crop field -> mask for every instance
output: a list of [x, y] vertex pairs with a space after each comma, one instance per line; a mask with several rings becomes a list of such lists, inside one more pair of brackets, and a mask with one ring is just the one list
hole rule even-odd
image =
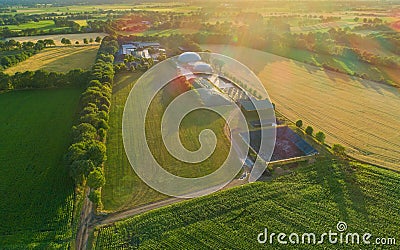
[[[299, 234], [311, 232], [315, 233], [318, 241], [322, 233], [337, 232], [336, 226], [339, 221], [344, 221], [348, 226], [346, 233], [350, 232], [362, 234], [368, 232], [372, 234], [371, 243], [378, 237], [392, 237], [398, 239], [400, 222], [394, 219], [400, 217], [400, 174], [357, 163], [343, 163], [322, 156], [316, 163], [298, 168], [294, 173], [283, 176], [271, 182], [258, 182], [218, 192], [212, 195], [194, 199], [151, 211], [108, 226], [97, 228], [94, 233], [93, 249], [131, 249], [135, 247], [146, 249], [259, 249], [262, 245], [257, 242], [257, 236], [267, 228], [268, 234], [284, 232], [288, 235], [293, 232]], [[286, 245], [279, 245], [275, 236], [274, 245], [270, 246], [268, 241], [263, 245], [272, 249], [311, 249], [308, 244]], [[313, 244], [315, 249], [327, 249], [332, 248], [326, 237], [324, 244]], [[338, 249], [349, 249], [350, 245], [340, 245]], [[396, 249], [396, 247], [385, 246], [389, 249]]]
[[[350, 75], [354, 75], [355, 73], [364, 74], [370, 79], [374, 81], [379, 81], [382, 79], [386, 79], [393, 86], [400, 86], [400, 77], [396, 74], [391, 73], [397, 69], [382, 66], [378, 66], [359, 61], [354, 59], [354, 55], [340, 56], [333, 56], [315, 53], [307, 50], [295, 49], [291, 48], [280, 52], [280, 55], [297, 61], [309, 63], [313, 64], [317, 66], [322, 67], [322, 65], [329, 65], [337, 69]], [[383, 49], [377, 44], [364, 44], [358, 47], [361, 49], [364, 49], [372, 52], [378, 55], [387, 56], [395, 56], [388, 51]]]
[[73, 182], [68, 176], [68, 171], [62, 163], [63, 155], [67, 151], [72, 123], [80, 95], [80, 89], [56, 89], [52, 90], [39, 90], [17, 91], [0, 94], [0, 132], [1, 136], [0, 143], [0, 214], [2, 214], [2, 224], [0, 228], [0, 249], [26, 249], [36, 247], [40, 249], [52, 249], [56, 248], [67, 249], [72, 236], [71, 227], [72, 213], [74, 198]]
[[70, 70], [78, 68], [85, 69], [90, 69], [93, 64], [94, 63], [98, 48], [98, 46], [82, 46], [78, 47], [72, 46], [67, 47], [53, 48], [48, 48], [22, 62], [21, 62], [14, 66], [7, 69], [3, 71], [8, 74], [13, 74], [17, 72], [24, 72], [28, 70], [33, 71], [40, 69], [48, 71], [64, 72], [68, 72]]
[[18, 25], [8, 25], [4, 27], [8, 27], [11, 30], [16, 30], [14, 31], [21, 30], [30, 29], [34, 28], [40, 30], [47, 30], [51, 29], [56, 30], [65, 30], [65, 28], [63, 27], [56, 27], [54, 23], [54, 21], [50, 20], [40, 20], [42, 21], [25, 23]]
[[321, 32], [323, 31], [327, 31], [332, 28], [336, 28], [334, 29], [341, 28], [343, 29], [347, 27], [349, 28], [353, 28], [355, 26], [361, 25], [360, 24], [353, 22], [338, 21], [338, 22], [321, 23], [319, 24], [303, 26], [293, 27], [291, 28], [291, 32], [300, 33], [317, 32], [317, 31]]
[[210, 45], [202, 47], [212, 51], [231, 56], [245, 64], [255, 72], [263, 83], [271, 99], [275, 103], [278, 110], [293, 121], [302, 119], [305, 125], [311, 125], [315, 131], [323, 131], [327, 136], [326, 140], [327, 144], [340, 143], [347, 147], [347, 152], [358, 159], [398, 170], [400, 165], [400, 112], [399, 108], [400, 102], [400, 92], [396, 88], [343, 74], [325, 70], [296, 61], [260, 51], [244, 48], [225, 46]]
[[82, 27], [83, 26], [87, 26], [88, 24], [87, 25], [87, 20], [74, 20], [74, 22], [78, 24]]
[[72, 44], [73, 44], [77, 41], [81, 44], [83, 44], [83, 39], [85, 38], [90, 39], [91, 37], [94, 41], [97, 36], [98, 36], [102, 38], [108, 34], [102, 33], [81, 33], [79, 34], [66, 34], [48, 35], [34, 36], [16, 37], [8, 38], [8, 40], [12, 39], [21, 42], [27, 42], [29, 41], [36, 42], [39, 40], [50, 39], [54, 40], [56, 46], [61, 46], [61, 39], [63, 38], [70, 39]]
[[[142, 182], [134, 172], [127, 159], [123, 145], [122, 134], [122, 118], [125, 102], [133, 85], [140, 75], [136, 73], [124, 73], [117, 76], [113, 90], [112, 104], [110, 114], [110, 126], [109, 133], [107, 137], [107, 161], [105, 165], [105, 174], [107, 181], [102, 190], [102, 202], [106, 211], [113, 211], [145, 204], [166, 198], [168, 197], [155, 191]], [[196, 177], [208, 174], [216, 170], [224, 162], [228, 152], [230, 144], [223, 133], [224, 120], [214, 113], [206, 110], [195, 111], [189, 114], [182, 122], [180, 129], [180, 135], [183, 145], [190, 150], [197, 150], [199, 146], [198, 137], [200, 131], [209, 128], [216, 132], [218, 140], [216, 150], [206, 161], [200, 164], [185, 164], [177, 160], [170, 155], [164, 146], [161, 136], [161, 120], [164, 107], [161, 102], [161, 96], [158, 94], [149, 109], [147, 117], [152, 117], [146, 120], [146, 132], [149, 146], [154, 156], [166, 170], [177, 175], [187, 177]]]

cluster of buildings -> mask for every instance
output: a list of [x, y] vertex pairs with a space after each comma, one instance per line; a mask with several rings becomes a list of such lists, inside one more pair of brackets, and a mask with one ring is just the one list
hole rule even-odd
[[156, 42], [130, 42], [121, 45], [116, 58], [115, 62], [118, 63], [122, 63], [126, 57], [126, 56], [130, 55], [136, 58], [149, 60], [147, 59], [152, 59], [154, 63], [158, 62], [160, 57], [166, 57], [166, 51], [165, 49], [161, 47], [160, 43]]
[[[205, 62], [199, 54], [194, 52], [185, 52], [180, 55], [176, 61], [178, 76], [183, 76], [196, 88], [204, 88], [208, 91], [206, 95], [200, 96], [203, 101], [206, 105], [213, 106], [226, 105], [233, 102], [239, 107], [246, 118], [250, 132], [247, 136], [239, 131], [235, 131], [236, 135], [232, 134], [230, 138], [239, 137], [246, 142], [250, 149], [248, 157], [245, 160], [245, 166], [251, 169], [257, 155], [265, 162], [272, 163], [278, 163], [293, 162], [310, 157], [318, 153], [314, 148], [288, 127], [285, 125], [277, 125], [275, 118], [275, 111], [272, 103], [268, 100], [258, 99], [219, 72], [215, 72], [214, 68], [210, 64], [212, 60]], [[271, 129], [275, 130], [276, 139], [274, 148], [262, 147], [261, 142], [262, 134], [272, 137]], [[270, 120], [264, 120], [260, 119], [260, 114]]]

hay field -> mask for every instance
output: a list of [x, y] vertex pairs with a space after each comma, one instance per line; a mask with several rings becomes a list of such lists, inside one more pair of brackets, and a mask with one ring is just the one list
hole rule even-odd
[[392, 87], [334, 72], [323, 70], [319, 68], [268, 53], [250, 49], [219, 45], [207, 45], [202, 48], [234, 57], [252, 69], [259, 77], [279, 111], [292, 120], [302, 119], [304, 124], [313, 126], [315, 132], [321, 130], [327, 135], [327, 144], [340, 143], [346, 146], [348, 154], [359, 159], [394, 169], [400, 170], [400, 91]]
[[50, 71], [63, 72], [67, 72], [70, 70], [78, 68], [85, 69], [90, 69], [93, 64], [94, 63], [98, 48], [98, 46], [82, 46], [78, 47], [72, 46], [67, 47], [53, 48], [48, 48], [20, 63], [3, 71], [8, 74], [14, 74], [17, 72], [34, 71], [40, 69]]

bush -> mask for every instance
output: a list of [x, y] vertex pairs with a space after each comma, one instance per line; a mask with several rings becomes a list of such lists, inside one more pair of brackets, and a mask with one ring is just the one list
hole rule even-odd
[[340, 144], [335, 144], [332, 146], [332, 150], [335, 155], [340, 156], [344, 156], [345, 154], [345, 147]]
[[313, 133], [313, 128], [311, 126], [307, 126], [306, 131], [305, 129], [306, 134], [310, 135], [311, 137]]
[[91, 190], [91, 191], [88, 196], [89, 200], [93, 202], [98, 208], [101, 208], [102, 207], [101, 198], [101, 194], [99, 190]]
[[324, 142], [326, 137], [324, 133], [320, 131], [318, 132], [317, 132], [315, 136], [318, 141], [323, 144]]
[[105, 178], [103, 172], [99, 169], [98, 168], [89, 173], [87, 180], [87, 183], [89, 187], [93, 189], [97, 189], [103, 186], [104, 186], [105, 182]]
[[295, 125], [300, 128], [304, 125], [303, 124], [302, 120], [297, 120], [295, 124], [297, 124]]

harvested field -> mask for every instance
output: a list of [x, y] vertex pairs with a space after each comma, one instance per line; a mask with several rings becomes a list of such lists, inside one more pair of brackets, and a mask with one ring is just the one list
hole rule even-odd
[[347, 153], [358, 159], [390, 168], [400, 170], [400, 93], [398, 89], [381, 84], [322, 69], [268, 53], [250, 49], [230, 46], [208, 45], [202, 47], [212, 51], [230, 56], [244, 63], [258, 75], [279, 111], [292, 120], [302, 119], [305, 126], [311, 125], [315, 132], [322, 131], [327, 135], [326, 141], [328, 144], [339, 143], [347, 147]]
[[3, 71], [8, 74], [14, 74], [17, 72], [34, 71], [40, 69], [51, 71], [62, 72], [66, 72], [70, 70], [78, 68], [85, 69], [90, 69], [93, 64], [94, 63], [98, 48], [98, 46], [82, 46], [78, 47], [73, 46], [54, 48], [48, 48], [20, 63]]

